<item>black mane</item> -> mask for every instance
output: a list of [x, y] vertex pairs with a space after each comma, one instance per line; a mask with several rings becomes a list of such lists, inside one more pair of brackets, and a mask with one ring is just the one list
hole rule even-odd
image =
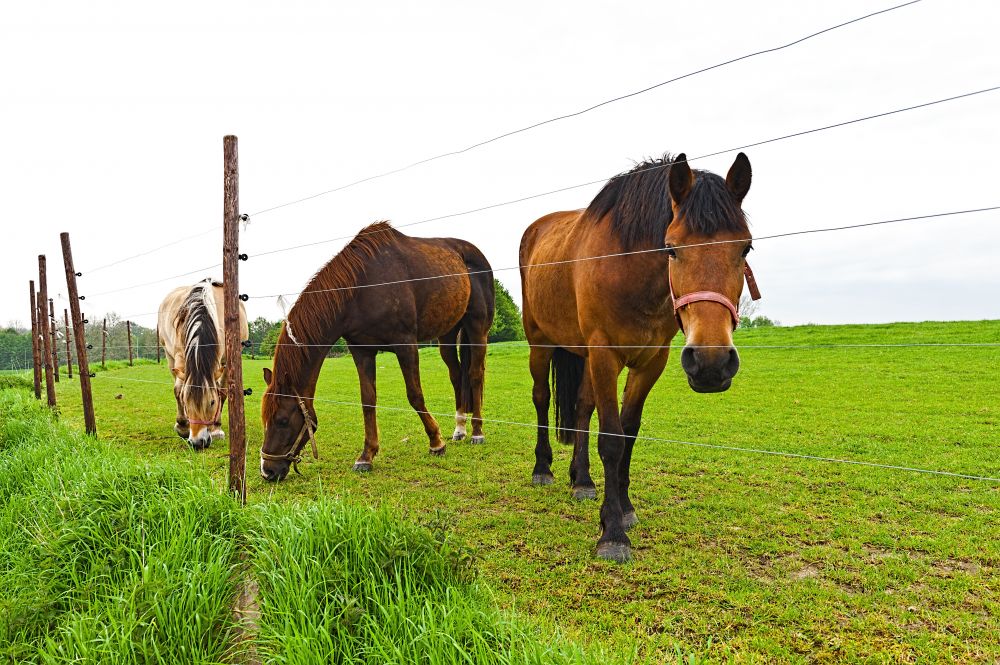
[[[673, 212], [670, 199], [668, 179], [673, 157], [668, 152], [660, 158], [644, 160], [629, 171], [612, 177], [594, 198], [585, 211], [595, 223], [611, 213], [611, 230], [621, 241], [625, 251], [662, 246], [667, 226], [673, 221]], [[681, 210], [690, 231], [707, 236], [723, 231], [743, 231], [748, 229], [747, 221], [739, 203], [728, 189], [724, 179], [708, 171], [694, 170], [695, 183]]]

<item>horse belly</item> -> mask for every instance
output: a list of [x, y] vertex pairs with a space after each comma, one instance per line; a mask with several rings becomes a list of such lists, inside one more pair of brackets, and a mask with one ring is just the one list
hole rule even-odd
[[471, 295], [471, 285], [467, 265], [452, 252], [443, 249], [435, 248], [428, 258], [427, 275], [430, 279], [411, 282], [414, 290], [417, 320], [417, 336], [419, 340], [426, 341], [440, 337], [455, 328], [466, 313]]

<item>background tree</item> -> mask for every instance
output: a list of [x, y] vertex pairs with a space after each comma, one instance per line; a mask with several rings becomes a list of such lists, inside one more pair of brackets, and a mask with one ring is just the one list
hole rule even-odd
[[488, 342], [498, 342], [524, 340], [525, 336], [520, 311], [507, 289], [498, 280], [494, 279], [494, 283], [496, 295], [494, 320], [488, 336]]

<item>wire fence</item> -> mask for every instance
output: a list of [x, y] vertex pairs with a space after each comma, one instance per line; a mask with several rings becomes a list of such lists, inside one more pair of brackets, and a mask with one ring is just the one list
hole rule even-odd
[[[455, 150], [444, 151], [399, 167], [383, 171], [306, 196], [241, 215], [243, 221], [409, 170], [424, 164], [467, 153], [515, 135], [588, 113], [598, 109], [731, 64], [786, 49], [839, 29], [916, 4], [922, 0], [911, 0], [839, 23], [776, 46], [755, 51], [658, 82], [638, 90], [609, 98], [581, 109], [546, 119], [480, 140]], [[1000, 478], [868, 461], [809, 455], [796, 452], [640, 435], [640, 440], [758, 455], [763, 455], [1000, 483]], [[1000, 86], [991, 86], [755, 141], [690, 157], [687, 161], [699, 160], [953, 102], [998, 91]], [[1000, 349], [1000, 342], [934, 342], [904, 341], [895, 343], [744, 344], [741, 349], [793, 351], [798, 350], [932, 349]], [[753, 238], [753, 242], [973, 214], [1000, 211], [1000, 204], [823, 228], [803, 229]], [[400, 224], [395, 228], [406, 228], [470, 215], [604, 183], [608, 177], [597, 179], [463, 210]], [[468, 271], [373, 283], [333, 289], [309, 289], [264, 295], [247, 293], [240, 299], [253, 300], [396, 285], [411, 282], [467, 276], [488, 271]], [[574, 258], [565, 260], [494, 268], [490, 272], [532, 269], [731, 242], [748, 242], [727, 240], [699, 243], [670, 248], [663, 247]], [[100, 345], [107, 360], [152, 359], [161, 357], [158, 340], [154, 343]], [[670, 342], [658, 345], [534, 345], [524, 341], [483, 343], [474, 346], [521, 348], [568, 348], [572, 350], [599, 348], [638, 349], [680, 349], [684, 346]], [[222, 267], [220, 262], [202, 268], [139, 283], [124, 284], [86, 295], [97, 299], [178, 280]], [[215, 227], [97, 266], [84, 273], [89, 275], [117, 267], [187, 241], [217, 232], [222, 227]], [[356, 234], [323, 239], [263, 251], [253, 255], [255, 259], [354, 238]], [[256, 355], [285, 346], [326, 347], [331, 345], [270, 342], [254, 342], [243, 351], [247, 355]], [[0, 358], [0, 371], [21, 371], [34, 367], [30, 354], [23, 353], [18, 357]], [[312, 397], [313, 401], [339, 406], [366, 407], [392, 411], [414, 411], [409, 408], [339, 401]], [[391, 350], [395, 347], [439, 345], [433, 342], [406, 342], [390, 344], [355, 344], [349, 345]], [[499, 419], [482, 419], [488, 423], [536, 429], [537, 424]], [[174, 385], [170, 383], [115, 375], [114, 380]], [[143, 312], [123, 317], [129, 321], [157, 316], [159, 312]], [[649, 169], [667, 169], [673, 162], [665, 162]], [[453, 414], [428, 412], [432, 416], [449, 417]], [[277, 397], [301, 397], [278, 393]], [[609, 435], [587, 429], [590, 434]], [[701, 349], [715, 345], [699, 345]]]

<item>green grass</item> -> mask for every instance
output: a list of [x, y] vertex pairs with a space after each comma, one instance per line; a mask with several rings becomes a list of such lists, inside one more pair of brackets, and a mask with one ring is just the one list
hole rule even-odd
[[[255, 470], [262, 432], [257, 413], [265, 361], [247, 361], [249, 458], [250, 503], [277, 504], [292, 516], [321, 494], [402, 512], [414, 522], [445, 521], [476, 554], [477, 566], [504, 608], [553, 621], [575, 640], [660, 661], [686, 655], [739, 662], [790, 661], [979, 661], [1000, 659], [1000, 525], [1000, 486], [994, 483], [689, 446], [662, 441], [639, 441], [633, 460], [632, 491], [641, 522], [632, 532], [635, 562], [621, 567], [594, 560], [598, 504], [572, 502], [565, 482], [570, 449], [555, 450], [556, 486], [532, 488], [534, 428], [488, 422], [486, 445], [451, 444], [445, 458], [430, 457], [420, 422], [408, 407], [395, 357], [379, 356], [379, 404], [402, 409], [379, 411], [382, 447], [370, 476], [350, 471], [364, 441], [356, 373], [350, 358], [328, 360], [321, 376], [317, 397], [349, 405], [318, 402], [320, 460], [303, 463], [301, 473], [276, 486], [262, 482]], [[731, 391], [710, 396], [691, 393], [675, 358], [652, 394], [644, 412], [641, 435], [1000, 477], [999, 392], [1000, 347], [750, 348], [831, 344], [1000, 343], [1000, 322], [980, 322], [777, 328], [739, 331], [742, 367]], [[227, 467], [224, 445], [196, 455], [172, 433], [173, 399], [166, 366], [148, 365], [101, 374], [94, 382], [100, 433], [126, 449], [171, 460], [223, 480]], [[530, 425], [534, 420], [524, 346], [491, 346], [487, 372], [486, 417]], [[422, 380], [431, 411], [453, 412], [446, 370], [433, 349], [422, 351]], [[81, 421], [74, 383], [60, 383], [61, 409], [67, 423]], [[599, 462], [593, 473], [600, 489], [603, 479]]]
[[[446, 524], [419, 526], [405, 523], [391, 512], [322, 498], [291, 510], [281, 503], [259, 504], [243, 511], [202, 473], [164, 460], [147, 462], [61, 426], [24, 388], [0, 390], [0, 630], [0, 663], [200, 663], [241, 662], [249, 658], [248, 644], [264, 662], [277, 663], [577, 664], [609, 662], [598, 650], [592, 655], [555, 635], [550, 623], [531, 624], [499, 611], [489, 591], [475, 580], [474, 555], [455, 540]], [[258, 586], [256, 627], [239, 626], [233, 612], [238, 590]]]

